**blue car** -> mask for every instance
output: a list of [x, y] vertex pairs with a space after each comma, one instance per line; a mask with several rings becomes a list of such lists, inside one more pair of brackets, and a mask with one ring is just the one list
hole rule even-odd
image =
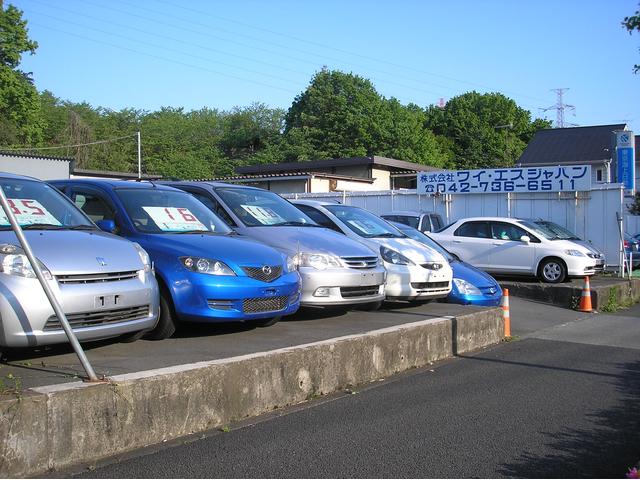
[[293, 259], [257, 241], [241, 238], [210, 210], [191, 195], [171, 187], [145, 182], [137, 182], [102, 180], [61, 180], [49, 182], [64, 193], [102, 229], [139, 243], [151, 257], [160, 289], [160, 317], [157, 327], [146, 336], [152, 339], [166, 338], [174, 334], [177, 321], [200, 322], [244, 321], [260, 326], [273, 325], [283, 316], [292, 314], [299, 308], [300, 290], [300, 278]]
[[499, 306], [502, 298], [502, 289], [495, 279], [485, 272], [469, 264], [462, 261], [424, 233], [412, 227], [396, 222], [389, 222], [411, 238], [421, 242], [441, 253], [448, 260], [453, 271], [453, 283], [451, 292], [446, 298], [447, 303], [468, 304], [486, 306]]

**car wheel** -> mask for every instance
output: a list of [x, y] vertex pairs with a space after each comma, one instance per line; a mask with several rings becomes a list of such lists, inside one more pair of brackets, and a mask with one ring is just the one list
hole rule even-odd
[[538, 275], [541, 281], [554, 284], [563, 282], [566, 278], [567, 274], [567, 270], [565, 264], [561, 260], [554, 258], [545, 259], [540, 265]]
[[372, 302], [356, 306], [356, 309], [364, 311], [375, 311], [379, 309], [382, 305], [383, 301], [381, 299], [380, 301]]
[[145, 338], [152, 340], [162, 340], [170, 337], [176, 332], [175, 315], [169, 292], [164, 288], [160, 288], [160, 309], [158, 322], [155, 328], [146, 334]]
[[277, 323], [283, 317], [279, 316], [274, 317], [262, 319], [254, 320], [250, 321], [250, 324], [261, 328], [264, 327], [268, 327], [273, 325]]

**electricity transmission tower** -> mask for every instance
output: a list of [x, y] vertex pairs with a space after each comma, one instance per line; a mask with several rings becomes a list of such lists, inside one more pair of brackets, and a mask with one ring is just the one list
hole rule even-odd
[[556, 104], [546, 108], [541, 108], [541, 111], [556, 110], [556, 128], [564, 128], [568, 126], [577, 126], [577, 124], [570, 123], [566, 123], [564, 118], [565, 110], [569, 110], [575, 114], [575, 106], [564, 103], [563, 96], [565, 91], [569, 90], [569, 88], [560, 88], [556, 89], [552, 89], [551, 91], [555, 91], [557, 96], [557, 100]]

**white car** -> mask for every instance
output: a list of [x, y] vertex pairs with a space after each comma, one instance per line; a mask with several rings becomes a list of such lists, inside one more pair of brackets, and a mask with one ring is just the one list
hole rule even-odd
[[326, 201], [295, 200], [291, 202], [317, 223], [361, 242], [380, 255], [387, 271], [386, 297], [391, 300], [427, 300], [446, 297], [452, 289], [452, 270], [446, 259], [438, 252], [408, 237], [395, 227], [372, 213], [358, 207], [344, 205]]
[[568, 277], [580, 277], [595, 274], [596, 260], [590, 256], [590, 250], [580, 244], [561, 238], [553, 231], [546, 227], [528, 220], [500, 217], [476, 217], [458, 220], [437, 233], [431, 233], [432, 237], [448, 250], [474, 266], [495, 274], [535, 275], [543, 282], [552, 283], [561, 283]]

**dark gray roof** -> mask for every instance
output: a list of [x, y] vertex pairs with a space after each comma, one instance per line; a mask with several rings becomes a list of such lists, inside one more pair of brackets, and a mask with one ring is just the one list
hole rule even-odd
[[581, 163], [595, 163], [610, 159], [613, 155], [613, 131], [626, 129], [626, 124], [605, 125], [541, 130], [537, 132], [520, 157], [517, 164], [525, 166], [530, 165], [551, 165]]
[[281, 180], [316, 177], [321, 178], [353, 181], [369, 183], [373, 183], [375, 179], [373, 178], [366, 178], [334, 174], [323, 172], [316, 172], [301, 171], [297, 172], [276, 173], [268, 174], [242, 175], [232, 176], [216, 177], [208, 179], [198, 179], [193, 181], [260, 181]]
[[[81, 169], [75, 168], [71, 173], [74, 175], [86, 177], [97, 178], [127, 179], [132, 179], [134, 180], [138, 178], [138, 173], [122, 172], [111, 171], [101, 170]], [[142, 179], [149, 179], [154, 180], [163, 178], [162, 175], [158, 175], [142, 174]]]
[[441, 170], [427, 165], [419, 164], [400, 160], [377, 156], [371, 156], [369, 157], [355, 157], [331, 159], [308, 161], [293, 162], [263, 165], [265, 164], [235, 168], [238, 174], [256, 174], [279, 173], [298, 171], [305, 171], [307, 172], [325, 168], [351, 166], [368, 165], [386, 166], [391, 168], [404, 170], [419, 171], [436, 171]]

